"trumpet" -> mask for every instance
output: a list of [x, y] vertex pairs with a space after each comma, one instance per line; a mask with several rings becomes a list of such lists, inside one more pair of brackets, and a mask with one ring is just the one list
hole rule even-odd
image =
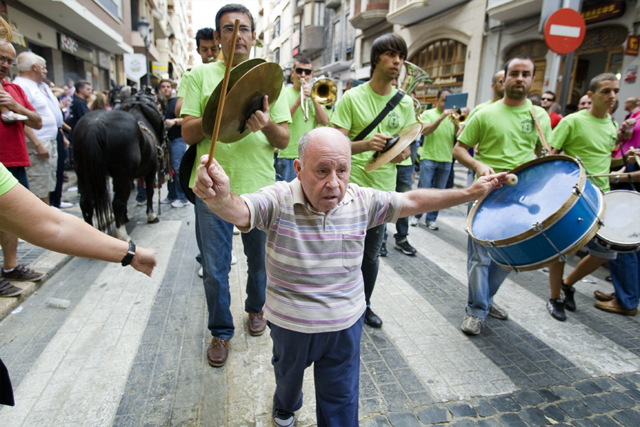
[[464, 123], [467, 117], [467, 115], [462, 112], [461, 109], [457, 109], [456, 111], [449, 116], [450, 120], [455, 124], [459, 126]]
[[311, 97], [304, 99], [304, 88], [301, 86], [301, 106], [303, 110], [303, 116], [306, 123], [309, 119], [309, 99], [320, 105], [329, 105], [336, 101], [337, 95], [337, 86], [330, 78], [319, 78], [314, 80], [311, 89]]

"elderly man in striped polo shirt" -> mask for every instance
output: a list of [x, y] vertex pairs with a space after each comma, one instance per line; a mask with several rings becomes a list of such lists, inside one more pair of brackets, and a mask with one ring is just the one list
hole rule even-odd
[[[477, 199], [506, 181], [506, 173], [479, 178], [471, 187], [460, 190], [421, 189], [404, 193], [385, 192], [348, 183], [351, 161], [350, 141], [335, 128], [318, 128], [302, 136], [299, 142], [299, 158], [293, 163], [297, 178], [290, 182], [278, 182], [255, 193], [240, 196], [230, 192], [228, 176], [214, 159], [208, 171], [202, 165], [198, 168], [194, 191], [214, 213], [246, 232], [254, 227], [267, 232], [266, 264], [267, 268], [267, 283], [265, 311], [273, 342], [273, 362], [277, 386], [274, 396], [273, 417], [276, 426], [291, 426], [295, 423], [294, 412], [302, 406], [302, 382], [305, 368], [314, 363], [318, 426], [354, 426], [358, 424], [359, 353], [365, 303], [361, 265], [367, 229], [411, 215], [442, 209]], [[201, 160], [205, 164], [207, 159], [206, 154]]]

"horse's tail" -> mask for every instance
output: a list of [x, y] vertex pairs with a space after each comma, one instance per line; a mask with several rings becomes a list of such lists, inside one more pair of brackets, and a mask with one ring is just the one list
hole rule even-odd
[[86, 197], [94, 210], [98, 228], [106, 231], [113, 215], [108, 188], [108, 173], [105, 160], [104, 149], [106, 145], [107, 131], [104, 120], [100, 119], [100, 114], [95, 115], [90, 113], [78, 122], [73, 134], [74, 163], [78, 181], [78, 189], [82, 198]]

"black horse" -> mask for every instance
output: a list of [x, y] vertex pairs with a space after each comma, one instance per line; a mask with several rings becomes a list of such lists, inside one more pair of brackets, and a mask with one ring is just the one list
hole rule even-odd
[[[75, 165], [80, 195], [80, 205], [85, 221], [93, 226], [94, 210], [98, 228], [102, 230], [107, 230], [112, 216], [115, 217], [117, 237], [126, 241], [130, 240], [124, 225], [128, 221], [127, 212], [127, 203], [131, 192], [134, 179], [140, 177], [145, 179], [147, 199], [147, 222], [152, 223], [159, 222], [152, 208], [153, 191], [156, 173], [160, 170], [159, 162], [167, 151], [163, 137], [164, 127], [163, 116], [157, 107], [155, 97], [149, 89], [127, 97], [118, 97], [120, 110], [106, 111], [94, 111], [87, 114], [79, 121], [73, 133]], [[112, 178], [114, 192], [113, 203], [111, 206], [108, 188], [108, 177]]]

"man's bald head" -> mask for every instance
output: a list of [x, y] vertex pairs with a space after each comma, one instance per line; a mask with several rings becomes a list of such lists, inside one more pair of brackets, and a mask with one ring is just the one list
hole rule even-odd
[[630, 97], [626, 99], [624, 106], [625, 110], [629, 112], [630, 113], [634, 111], [638, 106], [639, 101], [638, 97]]
[[491, 86], [494, 92], [494, 96], [493, 100], [495, 101], [504, 97], [504, 80], [505, 74], [504, 70], [499, 70], [492, 78], [492, 82]]
[[[351, 153], [351, 141], [343, 134], [335, 128], [327, 127], [319, 127], [302, 135], [298, 144], [298, 157], [302, 163], [304, 159], [306, 150], [313, 150], [316, 144], [327, 145], [335, 145], [339, 150], [341, 147]], [[313, 144], [309, 144], [312, 142], [313, 140]]]

